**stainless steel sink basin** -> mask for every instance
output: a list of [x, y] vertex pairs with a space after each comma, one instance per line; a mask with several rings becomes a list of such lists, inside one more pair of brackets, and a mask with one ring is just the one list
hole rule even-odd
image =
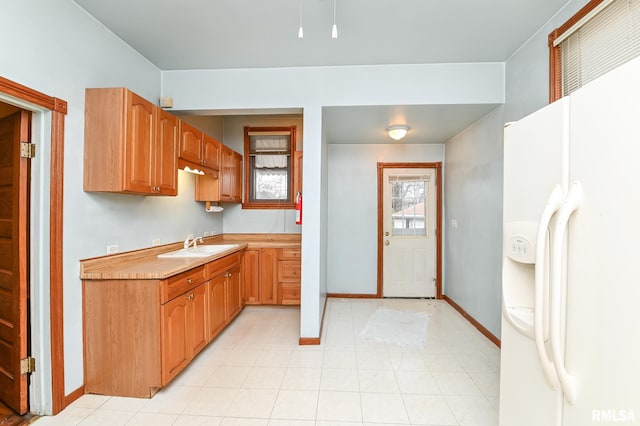
[[157, 256], [159, 258], [176, 258], [199, 257], [206, 257], [214, 255], [239, 246], [238, 244], [219, 244], [217, 245], [201, 245], [196, 247], [185, 249], [181, 249], [170, 252], [164, 253]]

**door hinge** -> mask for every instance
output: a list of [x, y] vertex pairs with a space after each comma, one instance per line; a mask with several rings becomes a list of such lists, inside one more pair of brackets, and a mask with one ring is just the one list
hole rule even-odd
[[32, 143], [26, 142], [21, 142], [20, 145], [20, 154], [21, 158], [34, 158], [36, 154], [36, 145]]
[[20, 360], [20, 373], [21, 375], [29, 373], [32, 373], [36, 371], [36, 359], [32, 357], [27, 357], [27, 358]]

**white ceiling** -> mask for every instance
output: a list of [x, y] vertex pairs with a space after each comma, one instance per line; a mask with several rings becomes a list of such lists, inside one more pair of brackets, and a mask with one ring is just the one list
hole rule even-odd
[[[162, 70], [193, 69], [214, 69], [343, 65], [446, 63], [457, 62], [503, 62], [569, 0], [335, 0], [338, 40], [332, 40], [330, 36], [333, 19], [333, 0], [302, 0], [304, 39], [297, 39], [301, 0], [74, 0], [78, 5]], [[410, 106], [326, 108], [325, 113], [329, 141], [334, 144], [342, 141], [357, 142], [389, 142], [388, 138], [380, 138], [381, 132], [401, 110], [412, 130], [407, 142], [425, 143], [445, 141], [488, 112], [493, 106], [462, 106], [434, 107]]]

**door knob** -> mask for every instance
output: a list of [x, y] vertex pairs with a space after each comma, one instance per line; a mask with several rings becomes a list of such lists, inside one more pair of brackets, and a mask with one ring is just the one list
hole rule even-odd
[[385, 240], [384, 242], [385, 246], [388, 246], [390, 244], [389, 240]]

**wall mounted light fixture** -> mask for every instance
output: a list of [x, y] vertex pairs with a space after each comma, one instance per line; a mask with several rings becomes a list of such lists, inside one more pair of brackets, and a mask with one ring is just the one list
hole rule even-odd
[[405, 125], [393, 125], [388, 127], [387, 127], [386, 131], [391, 138], [395, 140], [399, 140], [403, 139], [406, 135], [409, 129], [409, 127]]

